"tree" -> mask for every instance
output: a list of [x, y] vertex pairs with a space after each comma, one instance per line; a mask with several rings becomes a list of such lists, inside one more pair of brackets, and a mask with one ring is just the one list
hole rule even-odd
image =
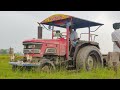
[[0, 52], [0, 54], [8, 54], [8, 49], [1, 49]]

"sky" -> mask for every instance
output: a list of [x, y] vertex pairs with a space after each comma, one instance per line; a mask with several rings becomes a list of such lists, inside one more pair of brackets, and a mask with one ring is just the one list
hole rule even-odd
[[[95, 41], [99, 43], [101, 52], [104, 54], [106, 54], [113, 51], [113, 43], [111, 38], [111, 34], [114, 30], [112, 26], [112, 24], [116, 22], [120, 22], [120, 11], [0, 11], [0, 41], [1, 41], [0, 45], [0, 49], [7, 49], [11, 47], [15, 49], [13, 50], [16, 52], [21, 52], [23, 51], [23, 47], [22, 42], [23, 41], [27, 39], [37, 38], [37, 30], [38, 26], [37, 22], [40, 22], [46, 18], [52, 15], [57, 14], [65, 14], [74, 16], [79, 18], [86, 19], [92, 21], [98, 22], [103, 24], [105, 24], [101, 27], [94, 33], [98, 35], [98, 36]], [[51, 38], [51, 31], [44, 30], [43, 34], [43, 38]], [[87, 32], [87, 28], [83, 29], [79, 29], [77, 30], [78, 34], [78, 36], [82, 33]], [[84, 35], [83, 36], [81, 39], [85, 39], [85, 41], [88, 37]], [[90, 29], [95, 30], [95, 28], [92, 28]]]

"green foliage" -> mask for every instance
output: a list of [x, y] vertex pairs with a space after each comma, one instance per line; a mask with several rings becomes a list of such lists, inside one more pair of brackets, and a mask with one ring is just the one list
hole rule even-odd
[[0, 49], [0, 54], [8, 54], [8, 49]]
[[[9, 63], [9, 56], [5, 55], [0, 55], [0, 79], [120, 79], [120, 69], [118, 69], [118, 73], [115, 73], [113, 69], [104, 68], [100, 68], [89, 72], [85, 71], [81, 71], [71, 70], [73, 71], [67, 70], [63, 70], [57, 71], [59, 70], [52, 72], [48, 72], [34, 71], [30, 70], [32, 71], [22, 71], [16, 70], [18, 71], [12, 71], [12, 67], [13, 66], [9, 65], [8, 61]], [[19, 59], [23, 57], [19, 56], [16, 58]]]

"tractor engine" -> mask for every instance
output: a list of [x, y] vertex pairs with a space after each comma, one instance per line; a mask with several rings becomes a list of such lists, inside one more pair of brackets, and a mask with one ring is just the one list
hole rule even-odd
[[65, 49], [66, 45], [66, 40], [62, 38], [58, 39], [34, 39], [23, 41], [24, 49], [23, 48], [24, 58], [24, 63], [25, 61], [28, 62], [26, 61], [34, 62], [38, 62], [42, 59], [47, 59], [55, 61], [57, 61], [57, 60], [62, 58], [62, 60], [64, 56], [65, 58], [66, 47]]

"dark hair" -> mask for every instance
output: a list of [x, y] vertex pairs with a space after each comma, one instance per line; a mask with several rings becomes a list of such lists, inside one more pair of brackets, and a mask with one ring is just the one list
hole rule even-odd
[[113, 27], [115, 30], [120, 28], [120, 23], [115, 23], [114, 22]]
[[59, 29], [58, 31], [57, 29], [56, 33], [60, 33]]

